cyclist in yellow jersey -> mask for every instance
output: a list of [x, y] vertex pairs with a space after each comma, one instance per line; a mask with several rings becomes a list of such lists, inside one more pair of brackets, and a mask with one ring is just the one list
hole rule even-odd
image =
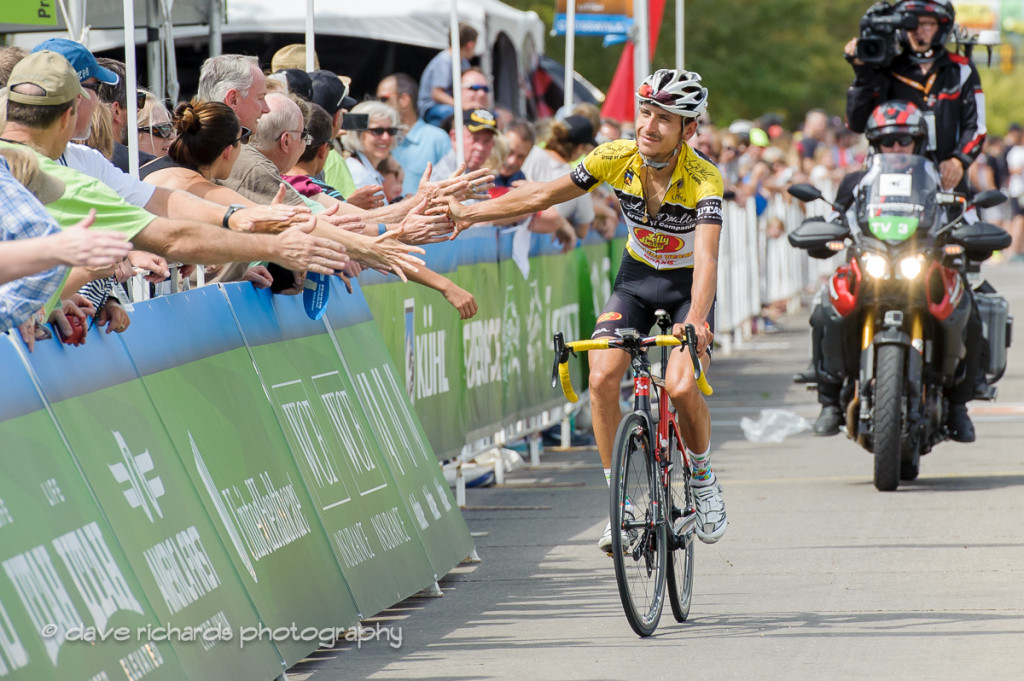
[[[450, 198], [448, 208], [458, 233], [476, 223], [535, 212], [585, 194], [603, 181], [610, 184], [618, 197], [630, 235], [612, 295], [599, 316], [593, 338], [615, 335], [617, 329], [634, 328], [644, 334], [655, 324], [654, 311], [664, 309], [673, 317], [673, 334], [682, 337], [685, 323], [695, 327], [698, 355], [705, 368], [710, 362], [722, 211], [723, 180], [715, 164], [687, 144], [697, 131], [697, 118], [707, 109], [707, 90], [696, 72], [662, 69], [647, 77], [637, 91], [636, 141], [619, 140], [598, 146], [566, 176], [546, 183], [529, 183], [498, 198], [467, 207]], [[702, 542], [713, 543], [723, 536], [727, 523], [721, 487], [710, 465], [710, 418], [707, 406], [695, 383], [689, 354], [678, 349], [671, 351], [666, 381], [689, 457], [698, 518], [697, 533]], [[590, 389], [595, 437], [606, 475], [609, 479], [615, 433], [620, 419], [619, 386], [630, 361], [628, 355], [618, 349], [590, 352]], [[611, 550], [610, 524], [598, 544], [602, 550]]]

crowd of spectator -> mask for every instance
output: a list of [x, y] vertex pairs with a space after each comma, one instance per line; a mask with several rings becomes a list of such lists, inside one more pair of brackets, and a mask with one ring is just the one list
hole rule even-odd
[[[596, 106], [583, 103], [548, 120], [528, 121], [494, 106], [490, 77], [470, 64], [477, 32], [464, 25], [458, 47], [439, 52], [417, 80], [402, 71], [384, 77], [366, 102], [351, 98], [349, 78], [318, 67], [306, 73], [304, 46], [291, 44], [276, 53], [267, 72], [252, 56], [220, 55], [203, 63], [196, 97], [170, 106], [142, 88], [137, 95], [138, 129], [129, 131], [124, 64], [95, 56], [71, 40], [49, 39], [28, 52], [12, 46], [0, 52], [0, 175], [5, 210], [0, 217], [0, 331], [17, 328], [29, 347], [49, 335], [48, 320], [66, 338], [90, 318], [109, 333], [128, 329], [124, 281], [136, 274], [160, 283], [175, 265], [185, 280], [242, 281], [283, 294], [301, 293], [306, 272], [337, 274], [347, 281], [368, 266], [440, 291], [465, 320], [478, 310], [473, 295], [423, 264], [420, 245], [445, 241], [453, 229], [438, 200], [451, 194], [461, 201], [484, 201], [525, 183], [561, 176], [598, 144], [632, 135], [631, 124], [602, 118]], [[837, 186], [840, 178], [862, 165], [868, 146], [836, 117], [816, 108], [791, 132], [777, 114], [719, 125], [703, 119], [692, 145], [722, 169], [726, 200], [753, 205], [762, 216], [795, 181]], [[1004, 137], [988, 136], [983, 156], [969, 170], [974, 189], [1002, 188], [1012, 201], [986, 217], [1007, 227], [1015, 239], [1007, 258], [1024, 259], [1024, 154], [1020, 126], [1013, 125]], [[548, 234], [568, 251], [592, 230], [609, 240], [620, 222], [614, 194], [600, 187], [588, 195], [532, 216], [507, 220], [499, 225]], [[141, 180], [129, 174], [128, 136], [137, 137]], [[457, 50], [463, 66], [458, 113], [450, 66]], [[784, 225], [767, 219], [767, 238], [781, 237]], [[456, 156], [460, 129], [463, 157]]]

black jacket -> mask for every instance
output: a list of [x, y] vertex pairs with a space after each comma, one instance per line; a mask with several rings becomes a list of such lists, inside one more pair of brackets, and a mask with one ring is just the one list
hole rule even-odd
[[906, 52], [897, 56], [889, 67], [882, 71], [866, 66], [854, 66], [856, 77], [847, 94], [847, 124], [853, 132], [863, 132], [871, 112], [879, 104], [893, 100], [907, 100], [915, 103], [925, 112], [934, 111], [936, 140], [934, 152], [938, 161], [956, 157], [963, 163], [965, 171], [981, 152], [986, 131], [985, 124], [984, 98], [977, 69], [971, 61], [962, 55], [952, 54], [942, 48], [927, 73], [922, 73], [919, 66], [911, 62]]

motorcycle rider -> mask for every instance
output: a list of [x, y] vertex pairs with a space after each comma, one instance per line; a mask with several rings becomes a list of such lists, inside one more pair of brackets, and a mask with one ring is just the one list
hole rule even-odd
[[[819, 403], [823, 406], [814, 426], [814, 435], [829, 436], [837, 434], [843, 421], [840, 394], [845, 373], [844, 366], [853, 366], [857, 361], [851, 357], [844, 359], [848, 345], [844, 340], [851, 331], [843, 328], [844, 320], [835, 310], [824, 291], [810, 317], [812, 329], [812, 367], [809, 372], [817, 384]], [[877, 106], [868, 119], [865, 132], [873, 153], [924, 154], [928, 128], [921, 111], [912, 102], [894, 101]], [[965, 341], [968, 351], [964, 359], [965, 376], [962, 382], [948, 389], [946, 394], [949, 404], [946, 426], [951, 439], [960, 442], [972, 442], [975, 438], [974, 428], [967, 414], [966, 403], [973, 397], [975, 377], [980, 369], [980, 353], [970, 350], [983, 346], [981, 319], [972, 300], [972, 309], [965, 333]], [[853, 203], [855, 191], [866, 171], [861, 170], [849, 174], [841, 181], [834, 203], [837, 210], [829, 219], [838, 220]]]

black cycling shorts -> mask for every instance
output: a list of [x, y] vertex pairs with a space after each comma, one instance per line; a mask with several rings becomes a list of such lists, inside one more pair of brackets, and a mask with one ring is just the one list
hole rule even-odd
[[[615, 329], [632, 328], [643, 334], [649, 333], [656, 323], [655, 312], [663, 308], [671, 317], [673, 323], [683, 323], [690, 309], [693, 268], [681, 268], [661, 270], [655, 269], [624, 252], [621, 265], [614, 284], [613, 291], [597, 320], [592, 338], [615, 336]], [[710, 329], [714, 333], [714, 304], [713, 302], [707, 318]]]

